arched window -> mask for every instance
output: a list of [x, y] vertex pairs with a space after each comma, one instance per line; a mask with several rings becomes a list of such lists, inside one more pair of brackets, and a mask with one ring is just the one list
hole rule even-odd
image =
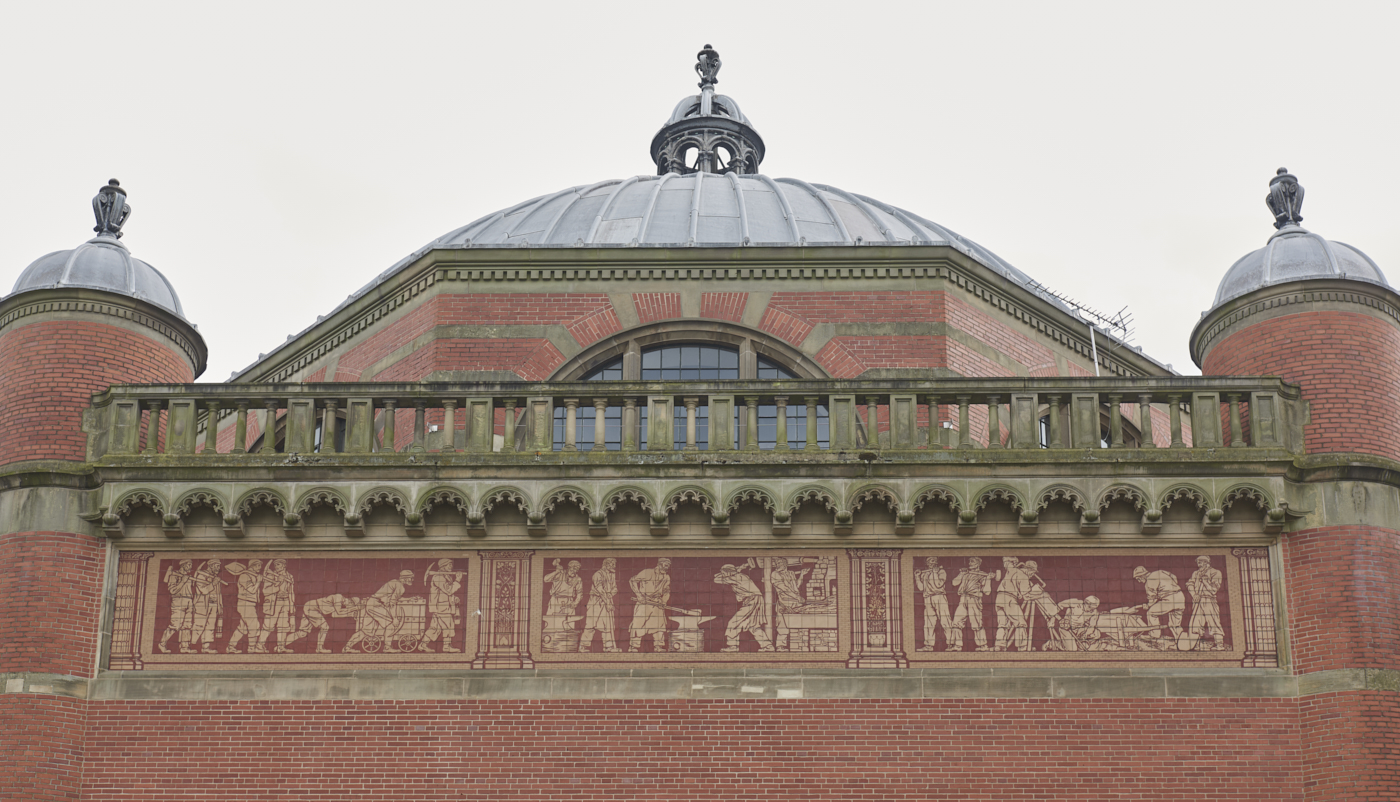
[[[737, 380], [741, 377], [739, 348], [711, 343], [667, 343], [640, 349], [640, 381], [696, 381]], [[787, 431], [789, 448], [801, 449], [806, 442], [806, 410], [800, 399], [793, 398], [787, 407]], [[777, 426], [777, 406], [761, 404], [758, 408], [758, 436], [760, 449], [772, 449], [776, 446]], [[622, 407], [609, 405], [604, 408], [604, 448], [611, 450], [620, 450], [622, 442]], [[596, 448], [586, 434], [595, 430], [597, 409], [584, 399], [576, 413], [577, 430], [582, 433], [578, 447], [584, 451]], [[617, 357], [578, 377], [582, 381], [616, 381], [624, 378], [624, 357]], [[786, 367], [765, 356], [756, 356], [756, 378], [763, 381], [800, 378]], [[696, 442], [700, 449], [707, 449], [709, 437], [709, 411], [707, 406], [698, 406]], [[674, 418], [673, 441], [679, 451], [686, 441], [687, 418], [684, 408], [678, 406]], [[817, 438], [820, 448], [826, 448], [829, 437], [829, 420], [825, 405], [817, 408]], [[554, 411], [554, 444], [557, 449], [564, 444], [565, 410], [557, 407]], [[648, 423], [646, 408], [639, 411], [640, 425], [638, 448], [646, 448]], [[734, 412], [733, 431], [743, 433], [742, 416], [747, 410], [738, 407]]]

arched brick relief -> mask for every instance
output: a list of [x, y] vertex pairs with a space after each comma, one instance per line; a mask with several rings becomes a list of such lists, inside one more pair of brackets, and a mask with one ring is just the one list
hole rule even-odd
[[1145, 511], [1149, 508], [1150, 498], [1146, 492], [1136, 486], [1124, 484], [1117, 484], [1109, 487], [1100, 494], [1094, 508], [1100, 511], [1107, 509], [1109, 505], [1118, 500], [1123, 500], [1132, 504], [1137, 511]]
[[1075, 511], [1083, 513], [1088, 506], [1087, 495], [1081, 490], [1068, 484], [1056, 484], [1046, 488], [1037, 494], [1034, 511], [1038, 513], [1046, 509], [1051, 504], [1057, 501], [1067, 502]]
[[306, 491], [301, 494], [292, 510], [294, 514], [303, 516], [310, 512], [312, 508], [318, 505], [328, 506], [345, 515], [351, 515], [352, 507], [349, 501], [341, 492], [329, 487], [319, 487]]
[[1005, 485], [993, 485], [980, 489], [975, 496], [976, 500], [973, 508], [975, 512], [983, 509], [992, 501], [1002, 501], [1009, 504], [1016, 512], [1023, 512], [1027, 510], [1027, 505], [1021, 494], [1012, 487]]
[[256, 506], [268, 506], [280, 514], [286, 514], [289, 509], [289, 505], [285, 497], [277, 491], [270, 488], [256, 488], [241, 495], [233, 507], [231, 513], [245, 518]]
[[953, 488], [942, 485], [930, 485], [922, 488], [914, 494], [910, 507], [916, 512], [931, 503], [936, 502], [946, 503], [954, 513], [966, 508], [965, 502], [961, 495]]
[[572, 486], [566, 486], [553, 489], [543, 497], [539, 509], [541, 513], [546, 515], [554, 511], [559, 504], [571, 503], [578, 507], [584, 514], [592, 514], [596, 509], [596, 505], [586, 491], [580, 488]]
[[412, 511], [407, 501], [408, 495], [399, 490], [388, 487], [378, 487], [362, 495], [354, 509], [359, 515], [369, 515], [376, 506], [390, 505], [399, 512], [406, 515]]
[[111, 508], [111, 514], [124, 519], [136, 508], [145, 507], [162, 516], [170, 509], [163, 496], [153, 489], [137, 488], [126, 492], [118, 498]]
[[1159, 498], [1157, 509], [1165, 510], [1171, 507], [1174, 503], [1183, 502], [1193, 503], [1198, 509], [1203, 511], [1211, 507], [1210, 496], [1206, 491], [1195, 485], [1182, 483], [1174, 485], [1164, 492]]
[[755, 503], [760, 505], [771, 513], [776, 513], [780, 511], [779, 506], [773, 495], [767, 489], [756, 486], [744, 486], [730, 492], [726, 498], [723, 509], [726, 514], [733, 514], [743, 503]]
[[1266, 512], [1276, 506], [1270, 494], [1264, 489], [1252, 484], [1243, 483], [1232, 486], [1221, 494], [1218, 506], [1223, 510], [1232, 507], [1236, 502], [1243, 501], [1252, 502], [1261, 510]]
[[453, 506], [465, 516], [471, 511], [471, 503], [469, 498], [464, 492], [452, 487], [440, 486], [431, 489], [421, 495], [415, 504], [414, 509], [422, 515], [428, 515], [434, 507]]
[[633, 486], [625, 486], [609, 490], [603, 497], [605, 500], [601, 506], [601, 512], [606, 513], [615, 510], [619, 504], [630, 502], [636, 503], [644, 510], [649, 513], [655, 512], [658, 508], [654, 499], [648, 492], [641, 488]]
[[850, 494], [846, 509], [853, 512], [861, 508], [866, 504], [872, 502], [881, 502], [893, 513], [898, 513], [900, 509], [900, 502], [896, 493], [888, 487], [881, 485], [868, 485], [859, 488]]
[[226, 500], [216, 491], [206, 488], [197, 488], [188, 491], [181, 495], [172, 506], [171, 511], [182, 519], [186, 518], [195, 507], [207, 507], [213, 510], [221, 516], [225, 515], [229, 508]]
[[802, 504], [813, 501], [821, 503], [829, 511], [835, 512], [839, 510], [839, 503], [834, 496], [828, 489], [818, 486], [805, 486], [790, 494], [783, 507], [788, 514], [794, 513]]

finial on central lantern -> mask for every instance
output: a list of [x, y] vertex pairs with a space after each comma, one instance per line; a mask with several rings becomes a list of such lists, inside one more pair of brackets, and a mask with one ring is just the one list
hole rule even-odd
[[698, 85], [702, 90], [708, 87], [713, 87], [717, 82], [717, 74], [722, 65], [719, 55], [710, 44], [705, 44], [703, 49], [698, 53], [695, 69], [701, 80]]
[[114, 178], [109, 180], [108, 184], [100, 189], [92, 202], [97, 224], [93, 229], [98, 235], [120, 239], [122, 235], [121, 229], [131, 213], [131, 208], [126, 202], [127, 194], [120, 186], [119, 181]]
[[1295, 226], [1302, 222], [1301, 207], [1305, 192], [1296, 177], [1288, 173], [1284, 166], [1277, 169], [1277, 175], [1270, 182], [1266, 204], [1275, 217], [1275, 229], [1281, 229], [1290, 225]]

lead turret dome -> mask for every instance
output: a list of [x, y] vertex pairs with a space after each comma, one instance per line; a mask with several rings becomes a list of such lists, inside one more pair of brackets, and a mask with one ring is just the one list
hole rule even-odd
[[1377, 264], [1360, 250], [1346, 244], [1328, 240], [1299, 226], [1303, 189], [1285, 168], [1280, 168], [1271, 183], [1266, 202], [1274, 214], [1276, 231], [1263, 247], [1242, 257], [1227, 271], [1218, 288], [1213, 307], [1267, 286], [1306, 279], [1342, 278], [1390, 287]]
[[97, 236], [73, 249], [49, 253], [30, 264], [18, 277], [11, 295], [34, 290], [69, 287], [101, 290], [142, 300], [184, 317], [183, 309], [178, 296], [168, 279], [151, 265], [132, 256], [128, 248], [119, 241], [122, 226], [130, 214], [130, 206], [125, 203], [126, 195], [116, 179], [112, 179], [93, 200]]

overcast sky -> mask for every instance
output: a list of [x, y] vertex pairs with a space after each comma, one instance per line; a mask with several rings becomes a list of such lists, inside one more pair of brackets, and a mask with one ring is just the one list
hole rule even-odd
[[116, 3], [10, 2], [0, 5], [0, 160], [0, 284], [7, 288], [32, 259], [91, 237], [90, 197], [110, 176], [120, 178], [134, 210], [123, 242], [171, 279], [211, 350], [205, 381], [221, 381], [315, 320], [394, 262], [443, 233], [508, 205], [574, 185], [653, 172], [648, 144], [679, 98], [695, 92], [694, 53], [711, 42], [724, 58], [719, 90], [736, 98], [768, 144], [763, 173], [834, 185], [914, 211], [984, 245], [1049, 287], [1108, 313], [1126, 306], [1136, 319], [1135, 344], [1184, 373], [1194, 373], [1187, 338], [1226, 269], [1274, 230], [1263, 199], [1276, 167], [1287, 166], [1305, 185], [1304, 227], [1367, 252], [1394, 279], [1400, 279], [1400, 194], [1395, 191], [1399, 3], [1072, 3], [808, 2], [784, 3]]

